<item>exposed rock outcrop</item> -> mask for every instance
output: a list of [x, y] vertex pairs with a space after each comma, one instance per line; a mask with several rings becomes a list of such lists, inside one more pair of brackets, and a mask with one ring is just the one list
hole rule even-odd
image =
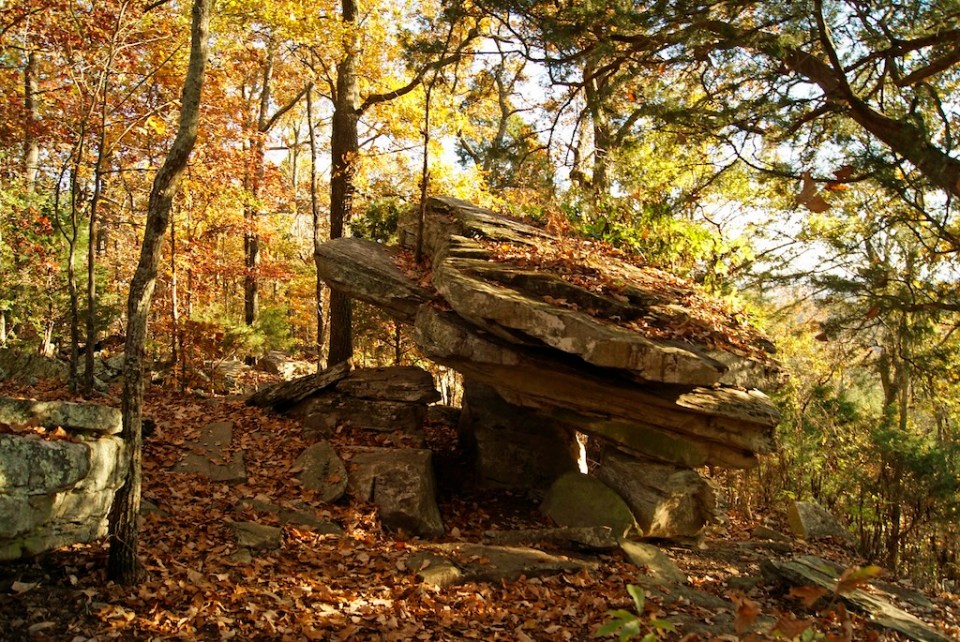
[[108, 516], [115, 492], [125, 478], [128, 465], [124, 442], [114, 434], [119, 431], [119, 410], [102, 406], [61, 402], [38, 402], [0, 398], [0, 422], [16, 427], [24, 425], [65, 429], [57, 440], [45, 439], [35, 433], [0, 434], [0, 561], [29, 556], [55, 547], [90, 541], [106, 534]]
[[69, 376], [69, 365], [54, 358], [41, 355], [31, 352], [17, 350], [10, 348], [0, 349], [0, 381], [10, 380], [35, 385], [39, 380], [48, 379], [55, 379], [65, 383]]
[[[433, 198], [428, 203], [422, 247], [430, 262], [429, 271], [403, 266], [392, 249], [367, 241], [340, 238], [324, 244], [321, 275], [331, 286], [384, 309], [400, 322], [413, 323], [418, 347], [430, 359], [460, 371], [470, 383], [488, 385], [516, 416], [528, 418], [499, 433], [509, 460], [519, 464], [546, 456], [547, 450], [536, 437], [518, 438], [526, 427], [565, 450], [574, 431], [583, 433], [617, 447], [619, 454], [602, 474], [606, 483], [624, 494], [646, 532], [663, 537], [689, 537], [711, 521], [714, 504], [709, 486], [691, 469], [704, 465], [744, 468], [755, 466], [756, 454], [773, 452], [778, 412], [759, 388], [775, 385], [779, 370], [769, 355], [772, 345], [739, 318], [689, 284], [654, 268], [634, 266], [616, 257], [596, 255], [587, 245], [569, 246], [570, 241], [455, 199]], [[468, 410], [465, 430], [478, 457], [481, 477], [515, 482], [490, 464], [484, 446], [491, 422], [482, 410]], [[470, 413], [482, 419], [477, 426], [469, 427]], [[566, 464], [549, 474], [561, 474]], [[533, 487], [541, 480], [526, 480]]]

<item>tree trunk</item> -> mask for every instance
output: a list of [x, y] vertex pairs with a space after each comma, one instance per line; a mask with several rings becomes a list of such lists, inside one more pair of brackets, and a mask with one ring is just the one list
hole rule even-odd
[[35, 193], [39, 170], [39, 147], [36, 136], [36, 129], [39, 118], [39, 111], [36, 101], [38, 91], [36, 54], [32, 50], [27, 53], [26, 65], [24, 69], [24, 152], [23, 156], [24, 168], [24, 183], [27, 193]]
[[307, 120], [310, 155], [310, 196], [313, 231], [314, 262], [317, 268], [315, 306], [316, 314], [316, 350], [318, 371], [323, 370], [324, 324], [323, 296], [324, 284], [319, 275], [321, 262], [320, 247], [324, 239], [324, 232], [319, 208], [317, 188], [317, 154], [312, 95], [312, 90], [308, 90], [307, 97]]
[[590, 183], [595, 208], [609, 195], [610, 188], [609, 169], [609, 156], [614, 146], [614, 137], [612, 133], [607, 104], [609, 97], [608, 80], [596, 77], [597, 61], [592, 55], [586, 62], [584, 71], [586, 107], [591, 119], [593, 134], [593, 152], [592, 175]]
[[265, 173], [265, 145], [264, 140], [268, 118], [267, 113], [271, 99], [270, 90], [273, 67], [273, 48], [272, 41], [268, 48], [262, 72], [261, 87], [257, 117], [251, 147], [248, 192], [249, 201], [244, 210], [246, 229], [244, 241], [245, 270], [244, 285], [244, 318], [246, 325], [254, 325], [259, 315], [259, 285], [260, 241], [258, 227], [260, 215], [259, 208], [260, 192]]
[[71, 173], [71, 181], [70, 226], [68, 242], [67, 268], [68, 288], [70, 304], [70, 352], [69, 379], [71, 391], [76, 392], [79, 384], [79, 350], [80, 332], [79, 289], [77, 284], [76, 265], [77, 244], [79, 225], [79, 193], [80, 189], [79, 170], [84, 149], [83, 140], [86, 133], [81, 125], [79, 141], [76, 151], [76, 156]]
[[196, 140], [204, 70], [208, 54], [208, 36], [212, 0], [194, 0], [192, 12], [191, 46], [188, 70], [184, 83], [179, 127], [174, 141], [154, 181], [150, 195], [140, 259], [130, 287], [127, 306], [128, 324], [125, 348], [122, 437], [126, 443], [129, 460], [129, 471], [124, 484], [116, 493], [110, 516], [110, 549], [108, 578], [122, 584], [136, 584], [144, 578], [145, 572], [138, 558], [139, 530], [138, 523], [142, 477], [141, 460], [142, 441], [143, 363], [148, 316], [160, 261], [164, 234], [168, 226], [173, 200], [179, 189], [179, 183]]
[[172, 371], [176, 376], [176, 366], [178, 362], [178, 348], [179, 326], [180, 321], [179, 317], [178, 296], [178, 280], [176, 256], [176, 232], [175, 221], [171, 216], [170, 227], [170, 260], [171, 280], [170, 285], [171, 307], [171, 353], [170, 362]]
[[[352, 203], [355, 190], [354, 181], [359, 144], [358, 137], [359, 98], [357, 80], [356, 28], [358, 10], [356, 0], [342, 0], [342, 17], [346, 30], [345, 56], [337, 66], [337, 84], [332, 125], [331, 203], [330, 208], [330, 239], [341, 238], [352, 211]], [[349, 297], [333, 289], [330, 298], [330, 348], [328, 364], [333, 365], [350, 359], [353, 355], [351, 302]]]
[[102, 70], [98, 88], [100, 93], [100, 117], [97, 156], [94, 169], [94, 190], [91, 198], [88, 225], [87, 282], [87, 299], [85, 361], [85, 369], [82, 384], [83, 394], [88, 397], [93, 394], [95, 377], [94, 356], [97, 339], [96, 320], [96, 283], [95, 274], [97, 247], [99, 236], [99, 207], [103, 192], [104, 182], [104, 165], [107, 153], [107, 127], [108, 97], [110, 89], [110, 78], [126, 7], [125, 3], [121, 8], [112, 36], [109, 52]]

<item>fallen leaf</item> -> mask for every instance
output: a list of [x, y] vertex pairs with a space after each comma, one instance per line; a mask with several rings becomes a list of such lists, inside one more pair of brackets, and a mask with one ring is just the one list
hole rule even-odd
[[35, 588], [40, 583], [27, 583], [16, 581], [14, 581], [11, 586], [12, 592], [20, 594], [21, 593], [25, 593]]

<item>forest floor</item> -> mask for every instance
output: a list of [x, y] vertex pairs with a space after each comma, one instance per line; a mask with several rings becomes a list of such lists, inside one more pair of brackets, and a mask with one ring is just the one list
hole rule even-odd
[[[599, 566], [579, 573], [490, 584], [472, 583], [440, 589], [423, 584], [403, 562], [425, 542], [380, 529], [375, 507], [347, 499], [323, 505], [301, 488], [292, 463], [307, 445], [295, 421], [247, 406], [237, 397], [206, 398], [154, 388], [148, 390], [146, 412], [158, 426], [145, 445], [143, 496], [160, 510], [143, 515], [140, 552], [150, 578], [137, 588], [107, 583], [105, 542], [77, 546], [0, 566], [0, 640], [49, 640], [72, 642], [113, 639], [132, 640], [587, 640], [609, 617], [608, 610], [633, 608], [625, 586], [643, 580], [644, 570], [632, 565], [618, 550], [590, 556]], [[661, 632], [667, 640], [779, 640], [770, 632], [778, 620], [783, 630], [809, 628], [840, 640], [904, 640], [834, 606], [829, 612], [809, 608], [783, 588], [761, 579], [760, 564], [764, 558], [814, 554], [848, 567], [864, 563], [840, 545], [794, 541], [772, 549], [753, 542], [750, 533], [759, 522], [732, 513], [724, 526], [713, 528], [697, 546], [664, 545], [664, 550], [688, 576], [686, 587], [712, 599], [693, 598], [678, 588], [647, 598], [643, 620], [668, 617], [680, 623], [676, 632]], [[441, 541], [480, 542], [489, 529], [544, 528], [535, 500], [504, 492], [444, 492], [451, 484], [441, 477], [439, 502], [447, 534]], [[322, 535], [310, 529], [283, 524], [281, 548], [244, 559], [233, 554], [238, 548], [230, 521], [250, 519], [279, 526], [275, 517], [252, 513], [243, 500], [265, 496], [281, 506], [305, 501], [317, 514], [342, 526], [343, 535]], [[212, 483], [196, 475], [171, 471], [202, 427], [214, 421], [234, 421], [234, 441], [244, 454], [248, 477], [243, 484]], [[960, 639], [960, 608], [957, 595], [939, 594], [919, 616], [951, 639]], [[456, 436], [449, 426], [429, 425], [427, 438], [430, 448], [455, 458]], [[68, 399], [59, 388], [0, 385], [0, 395]], [[342, 432], [331, 440], [341, 453], [360, 445], [376, 445], [388, 436]]]

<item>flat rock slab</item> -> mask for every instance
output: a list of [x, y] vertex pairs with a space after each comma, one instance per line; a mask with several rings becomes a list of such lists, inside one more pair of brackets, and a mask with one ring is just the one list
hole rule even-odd
[[645, 569], [647, 575], [642, 581], [646, 583], [651, 581], [656, 584], [677, 585], [682, 584], [687, 581], [687, 576], [679, 568], [664, 552], [654, 545], [646, 543], [625, 540], [620, 543], [620, 548], [631, 562], [638, 567]]
[[194, 442], [187, 442], [186, 447], [190, 450], [185, 455], [183, 460], [174, 467], [174, 472], [197, 474], [217, 482], [242, 482], [246, 480], [246, 471], [242, 451], [227, 453], [232, 441], [233, 422], [218, 422], [209, 424], [202, 429], [199, 438]]
[[258, 513], [275, 515], [282, 524], [291, 524], [298, 527], [303, 527], [318, 534], [342, 536], [343, 530], [338, 524], [320, 517], [308, 507], [293, 508], [282, 506], [273, 502], [266, 495], [259, 495], [255, 498], [242, 500], [241, 505], [250, 508]]
[[442, 399], [440, 393], [436, 390], [432, 376], [427, 371], [415, 366], [394, 366], [390, 367], [356, 369], [338, 383], [336, 387], [337, 391], [357, 398], [388, 401], [428, 404]]
[[295, 412], [303, 416], [302, 423], [305, 438], [331, 435], [339, 425], [347, 424], [362, 429], [380, 432], [400, 432], [410, 434], [422, 433], [427, 406], [417, 403], [356, 398], [341, 394], [335, 390], [308, 400], [299, 406]]
[[488, 544], [515, 546], [548, 542], [552, 544], [569, 548], [577, 548], [595, 550], [607, 550], [617, 548], [619, 544], [610, 527], [601, 526], [597, 527], [563, 527], [540, 529], [506, 530], [493, 530], [484, 532], [484, 539]]
[[[881, 627], [896, 631], [910, 639], [919, 642], [949, 642], [950, 638], [913, 615], [895, 606], [886, 599], [862, 589], [854, 589], [839, 596], [848, 606], [867, 615], [872, 622]], [[815, 587], [825, 589], [830, 592], [827, 597], [835, 592], [839, 575], [837, 567], [828, 561], [812, 556], [800, 556], [787, 561], [766, 560], [761, 567], [765, 575], [796, 586]]]
[[231, 523], [238, 545], [255, 550], [272, 550], [279, 549], [281, 545], [281, 537], [282, 531], [280, 528], [259, 524], [255, 522], [242, 521]]
[[122, 432], [122, 417], [119, 409], [98, 404], [57, 401], [40, 401], [0, 397], [0, 423], [11, 424], [26, 424], [52, 428], [59, 426], [67, 430], [113, 435]]
[[332, 446], [328, 441], [321, 441], [308, 447], [297, 459], [294, 463], [294, 470], [300, 469], [298, 475], [304, 488], [319, 492], [321, 501], [332, 502], [343, 496], [347, 488], [348, 480], [348, 474], [345, 465]]
[[531, 548], [521, 547], [495, 546], [467, 543], [451, 543], [434, 545], [407, 558], [405, 564], [408, 569], [415, 572], [426, 583], [442, 587], [451, 586], [468, 582], [480, 582], [499, 583], [505, 581], [514, 581], [522, 577], [542, 577], [565, 573], [577, 573], [585, 569], [597, 569], [596, 563], [563, 556], [553, 555]]

